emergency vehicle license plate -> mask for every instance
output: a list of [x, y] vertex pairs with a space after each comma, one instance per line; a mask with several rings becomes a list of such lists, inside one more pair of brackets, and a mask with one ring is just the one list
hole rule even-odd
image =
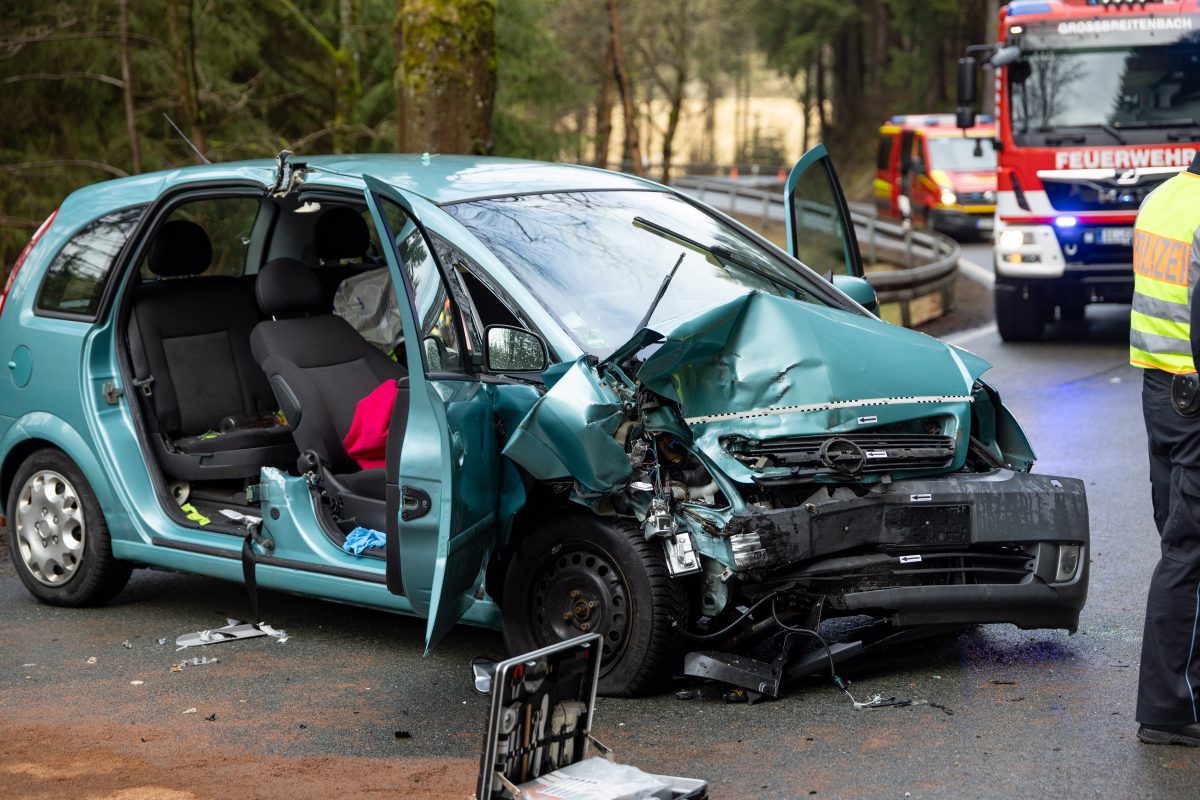
[[1099, 243], [1106, 245], [1119, 245], [1128, 246], [1132, 244], [1134, 231], [1132, 227], [1107, 227], [1099, 229]]

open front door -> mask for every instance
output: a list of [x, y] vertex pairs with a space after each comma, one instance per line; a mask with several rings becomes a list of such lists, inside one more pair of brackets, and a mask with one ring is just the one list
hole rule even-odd
[[378, 180], [365, 175], [367, 203], [377, 226], [398, 296], [402, 319], [405, 358], [409, 372], [407, 395], [401, 390], [392, 420], [386, 464], [388, 508], [387, 553], [388, 587], [406, 596], [416, 612], [427, 615], [426, 650], [433, 646], [473, 605], [485, 564], [494, 546], [498, 497], [499, 454], [490, 393], [473, 372], [480, 343], [474, 340], [476, 326], [464, 324], [457, 287], [439, 262], [435, 248], [414, 208], [414, 199]]
[[842, 274], [857, 277], [863, 277], [863, 269], [853, 223], [830, 157], [823, 145], [819, 144], [803, 155], [792, 169], [785, 185], [785, 204], [788, 250], [790, 254], [818, 273], [830, 276]]

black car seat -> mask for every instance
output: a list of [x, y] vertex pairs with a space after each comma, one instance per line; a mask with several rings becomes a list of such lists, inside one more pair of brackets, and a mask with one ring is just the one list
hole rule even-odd
[[148, 431], [164, 471], [173, 478], [186, 480], [256, 478], [262, 466], [287, 466], [294, 463], [297, 452], [289, 430], [274, 419], [275, 403], [264, 373], [251, 358], [250, 333], [260, 318], [250, 287], [237, 278], [221, 276], [197, 277], [209, 267], [212, 255], [210, 239], [200, 226], [188, 220], [172, 220], [160, 227], [147, 255], [147, 266], [158, 279], [136, 285], [128, 328], [128, 342], [136, 386], [147, 412]]
[[256, 292], [259, 308], [272, 319], [258, 323], [251, 334], [252, 354], [267, 376], [275, 396], [288, 421], [300, 451], [316, 460], [306, 468], [319, 469], [328, 487], [340, 495], [345, 517], [354, 517], [359, 524], [385, 531], [385, 480], [383, 468], [362, 470], [341, 444], [351, 425], [359, 401], [387, 380], [399, 381], [398, 408], [407, 409], [406, 370], [364, 339], [345, 320], [332, 314], [314, 270], [294, 258], [278, 258], [265, 265], [258, 276]]
[[337, 287], [347, 278], [358, 273], [379, 268], [385, 265], [369, 255], [371, 244], [369, 228], [362, 214], [347, 206], [331, 206], [323, 211], [316, 221], [313, 232], [315, 253], [321, 265], [316, 274], [321, 285], [324, 297], [332, 299]]

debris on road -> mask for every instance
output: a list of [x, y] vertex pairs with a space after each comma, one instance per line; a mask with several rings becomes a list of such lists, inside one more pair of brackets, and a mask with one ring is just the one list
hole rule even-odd
[[278, 643], [286, 642], [288, 637], [285, 631], [278, 630], [264, 623], [252, 624], [230, 619], [225, 627], [198, 631], [181, 635], [176, 640], [177, 651], [189, 647], [207, 645], [231, 641], [268, 636], [275, 638]]
[[139, 686], [144, 684], [144, 681], [140, 680], [133, 680], [129, 682], [131, 683], [130, 684], [135, 686]]
[[191, 707], [182, 712], [184, 714], [190, 714], [197, 713], [197, 708], [195, 707]]
[[396, 730], [394, 733], [395, 738], [399, 740], [404, 740], [412, 738], [412, 734], [408, 731], [404, 730]]
[[167, 641], [168, 640], [164, 637], [165, 638], [159, 638], [156, 642], [160, 645], [165, 645]]
[[132, 649], [132, 645], [130, 641], [129, 640], [125, 640], [122, 642], [122, 646], [126, 649]]
[[97, 657], [93, 656], [87, 659], [86, 663], [90, 665], [91, 664], [96, 664], [97, 662]]
[[215, 712], [203, 718], [207, 721], [216, 721], [217, 717], [216, 713]]
[[201, 656], [195, 658], [182, 660], [170, 666], [170, 672], [182, 672], [187, 666], [199, 666], [216, 663], [219, 663], [219, 659], [214, 657], [213, 658]]

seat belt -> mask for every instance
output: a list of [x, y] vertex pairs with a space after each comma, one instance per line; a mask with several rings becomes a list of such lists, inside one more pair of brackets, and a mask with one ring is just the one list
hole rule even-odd
[[147, 398], [152, 398], [154, 378], [151, 374], [144, 351], [144, 345], [136, 312], [130, 315], [132, 334], [129, 338], [129, 351], [134, 373], [132, 384]]
[[252, 622], [255, 626], [261, 624], [256, 579], [256, 568], [257, 556], [252, 545], [257, 544], [269, 553], [274, 550], [274, 541], [268, 536], [260, 535], [261, 522], [252, 522], [247, 524], [247, 534], [243, 542], [241, 557], [244, 582], [247, 590]]

